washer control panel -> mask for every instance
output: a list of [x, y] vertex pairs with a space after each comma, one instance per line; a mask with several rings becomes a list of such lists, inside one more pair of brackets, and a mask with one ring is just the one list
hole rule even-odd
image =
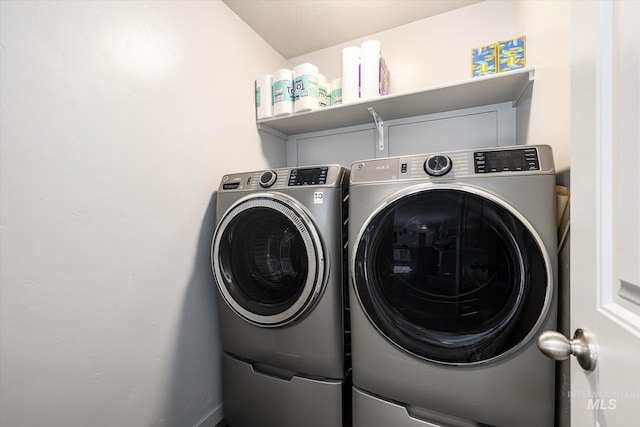
[[289, 177], [288, 186], [315, 185], [322, 185], [326, 184], [328, 169], [328, 167], [316, 167], [314, 168], [292, 169]]
[[305, 186], [332, 187], [340, 187], [343, 183], [346, 176], [347, 180], [350, 172], [336, 163], [331, 165], [325, 165], [267, 170], [239, 173], [224, 175], [221, 183], [219, 187], [219, 191], [249, 191], [264, 190], [271, 191], [288, 189]]

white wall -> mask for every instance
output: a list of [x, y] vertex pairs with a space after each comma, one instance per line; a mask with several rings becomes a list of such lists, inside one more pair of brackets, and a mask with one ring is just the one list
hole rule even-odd
[[471, 74], [470, 67], [470, 52], [472, 48], [523, 35], [527, 36], [527, 66], [535, 67], [535, 80], [531, 100], [524, 103], [519, 114], [518, 140], [525, 140], [529, 144], [548, 144], [553, 147], [559, 182], [568, 185], [569, 153], [569, 51], [570, 1], [517, 1], [488, 0], [402, 26], [288, 60], [288, 68], [306, 62], [314, 63], [329, 80], [341, 75], [341, 49], [347, 46], [358, 45], [364, 40], [377, 39], [381, 41], [382, 50], [390, 72], [390, 93], [396, 93], [420, 89], [469, 79]]
[[284, 165], [285, 145], [272, 139], [262, 142], [255, 127], [252, 80], [258, 75], [285, 66], [285, 61], [220, 1], [184, 2], [4, 1], [0, 3], [1, 112], [0, 179], [1, 284], [0, 291], [0, 426], [170, 426], [211, 425], [221, 418], [220, 350], [216, 326], [215, 291], [208, 257], [215, 207], [212, 195], [225, 172]]
[[532, 97], [529, 104], [530, 110], [526, 109], [519, 113], [528, 115], [528, 127], [519, 129], [529, 144], [547, 144], [553, 147], [555, 164], [559, 184], [569, 186], [570, 152], [570, 121], [571, 117], [570, 100], [571, 77], [570, 73], [571, 1], [565, 0], [552, 1], [538, 0], [517, 1], [516, 19], [518, 31], [527, 35], [527, 62], [535, 67], [535, 78]]

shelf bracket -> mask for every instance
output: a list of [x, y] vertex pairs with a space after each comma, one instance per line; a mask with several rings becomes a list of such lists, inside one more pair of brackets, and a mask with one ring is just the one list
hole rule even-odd
[[368, 107], [368, 111], [370, 112], [373, 117], [375, 123], [378, 139], [378, 147], [379, 151], [384, 151], [385, 147], [384, 134], [384, 122], [377, 113], [372, 107]]

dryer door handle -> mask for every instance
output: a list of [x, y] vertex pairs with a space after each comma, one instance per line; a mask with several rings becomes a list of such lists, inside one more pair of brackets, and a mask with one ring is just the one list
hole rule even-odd
[[538, 347], [542, 353], [551, 358], [558, 361], [566, 360], [571, 355], [576, 356], [581, 367], [588, 371], [593, 371], [597, 364], [597, 351], [593, 335], [587, 329], [576, 329], [573, 340], [568, 340], [565, 336], [558, 332], [554, 331], [544, 331], [538, 338], [537, 343]]

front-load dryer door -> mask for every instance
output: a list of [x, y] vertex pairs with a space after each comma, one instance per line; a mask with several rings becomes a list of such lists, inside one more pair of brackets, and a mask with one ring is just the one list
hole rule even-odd
[[212, 265], [219, 290], [226, 303], [239, 315], [247, 321], [262, 326], [279, 326], [300, 318], [322, 292], [325, 266], [325, 259], [319, 234], [308, 215], [294, 200], [282, 195], [273, 193], [246, 197], [228, 209], [216, 228], [212, 245]]
[[499, 199], [485, 192], [467, 187], [432, 187], [411, 188], [385, 201], [363, 226], [352, 256], [352, 279], [362, 307], [373, 324], [385, 337], [401, 348], [419, 357], [442, 364], [476, 364], [491, 361], [515, 351], [531, 339], [548, 311], [552, 289], [552, 270], [541, 240], [525, 218]]

